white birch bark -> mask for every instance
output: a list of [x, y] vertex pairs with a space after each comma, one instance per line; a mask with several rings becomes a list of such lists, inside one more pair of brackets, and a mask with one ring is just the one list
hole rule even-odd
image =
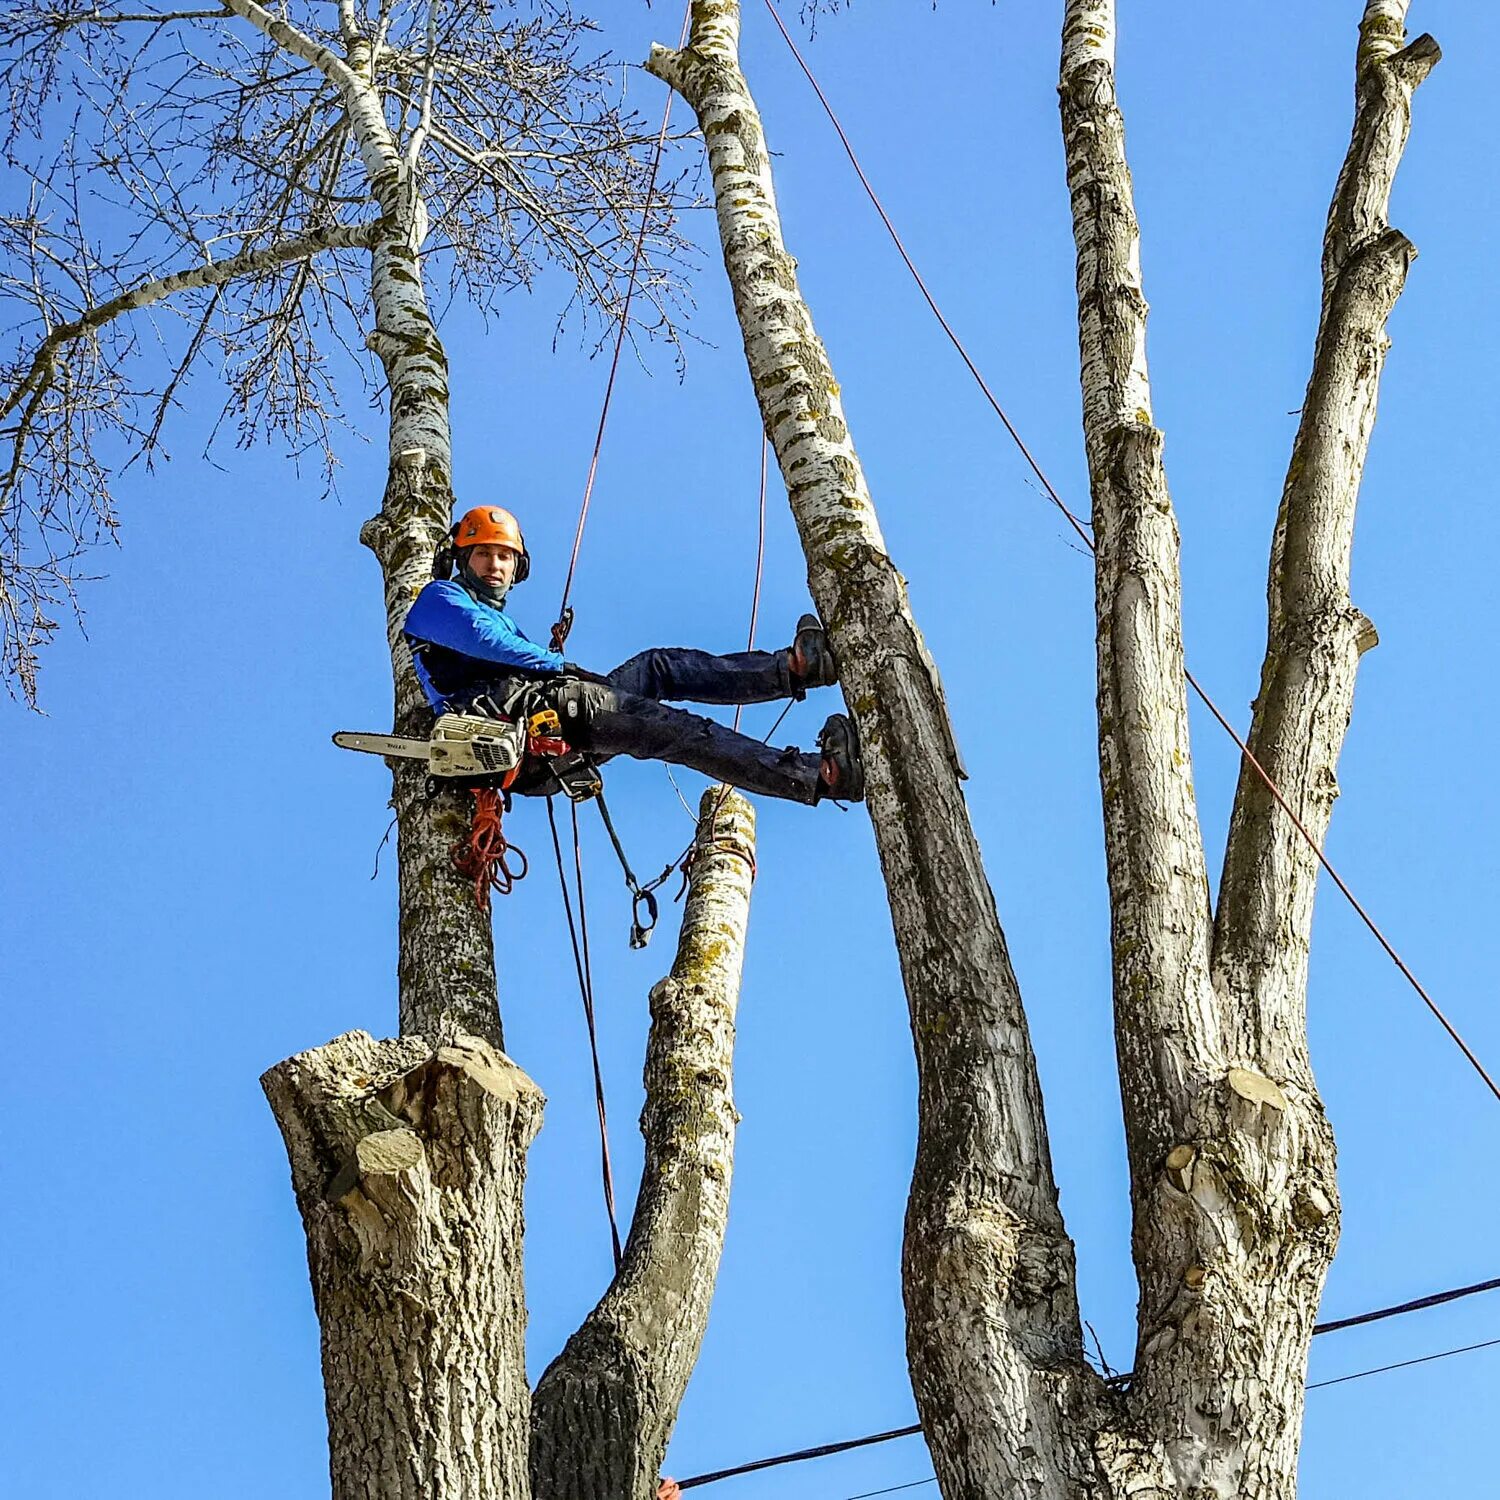
[[903, 1270], [914, 1387], [946, 1497], [1075, 1494], [1093, 1460], [1078, 1444], [1068, 1410], [1094, 1391], [1083, 1363], [1073, 1284], [1073, 1254], [1058, 1210], [1032, 1053], [1017, 986], [966, 809], [940, 682], [883, 539], [841, 406], [839, 388], [798, 287], [794, 262], [784, 245], [762, 125], [738, 62], [739, 6], [726, 0], [696, 0], [687, 49], [654, 48], [647, 67], [679, 91], [696, 112], [707, 146], [724, 258], [755, 390], [807, 556], [809, 585], [843, 666], [843, 689], [864, 741], [869, 803], [889, 896], [916, 1044], [920, 1093], [919, 1136]]
[[[389, 391], [388, 478], [381, 512], [367, 523], [361, 535], [381, 564], [395, 691], [395, 733], [424, 734], [426, 711], [400, 627], [417, 593], [431, 577], [431, 559], [449, 527], [453, 503], [447, 360], [427, 303], [418, 255], [427, 229], [427, 213], [410, 171], [387, 125], [372, 68], [372, 43], [344, 15], [344, 56], [318, 44], [253, 0], [225, 0], [230, 10], [262, 31], [290, 53], [319, 68], [338, 90], [385, 230], [371, 248], [375, 326], [367, 342], [384, 367]], [[503, 1047], [495, 980], [492, 930], [468, 883], [452, 868], [451, 848], [469, 830], [468, 794], [441, 787], [429, 798], [424, 773], [407, 761], [393, 767], [393, 805], [397, 818], [399, 936], [398, 967], [401, 1032], [437, 1038], [472, 1034]]]
[[[1307, 1060], [1303, 994], [1316, 862], [1247, 767], [1242, 777], [1215, 933], [1211, 928], [1188, 754], [1175, 527], [1148, 396], [1139, 243], [1113, 76], [1114, 0], [1068, 0], [1063, 39], [1061, 103], [1077, 244], [1084, 420], [1096, 528], [1101, 774], [1112, 907], [1116, 1025], [1134, 1210], [1134, 1251], [1141, 1296], [1136, 1367], [1125, 1401], [1131, 1442], [1100, 1434], [1116, 1489], [1142, 1484], [1185, 1497], [1286, 1497], [1295, 1493], [1307, 1348], [1337, 1225], [1333, 1143]], [[1410, 89], [1433, 60], [1423, 43], [1395, 56], [1405, 4], [1372, 0], [1362, 28], [1355, 137], [1336, 196], [1325, 253], [1325, 297], [1313, 377], [1272, 553], [1271, 643], [1251, 744], [1321, 838], [1364, 625], [1346, 598], [1354, 497], [1378, 381], [1383, 323], [1405, 274], [1406, 244], [1383, 229], [1384, 202], [1405, 131]]]
[[737, 1115], [731, 1086], [735, 1025], [755, 857], [753, 809], [741, 796], [713, 786], [702, 795], [689, 889], [673, 971], [651, 991], [652, 1025], [644, 1069], [646, 1100], [640, 1123], [646, 1146], [643, 1174], [621, 1266], [611, 1286], [538, 1383], [533, 1402], [532, 1493], [548, 1500], [652, 1500], [673, 1424], [703, 1339], [727, 1225]]

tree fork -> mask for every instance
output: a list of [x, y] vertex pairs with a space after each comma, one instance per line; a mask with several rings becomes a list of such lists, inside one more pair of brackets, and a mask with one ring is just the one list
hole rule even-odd
[[[1133, 1247], [1140, 1290], [1138, 1345], [1122, 1431], [1150, 1437], [1134, 1445], [1107, 1431], [1098, 1438], [1115, 1490], [1149, 1486], [1182, 1496], [1284, 1500], [1294, 1494], [1308, 1344], [1338, 1229], [1333, 1141], [1307, 1058], [1305, 995], [1315, 859], [1247, 764], [1242, 769], [1216, 918], [1210, 918], [1188, 749], [1176, 528], [1150, 407], [1138, 235], [1114, 82], [1115, 0], [1067, 0], [1060, 94], [1077, 247], [1081, 373], [1096, 534], [1101, 778], [1112, 909], [1116, 1026], [1134, 1213]], [[1353, 138], [1335, 192], [1324, 249], [1324, 294], [1312, 378], [1273, 541], [1267, 655], [1249, 743], [1318, 839], [1326, 829], [1357, 659], [1374, 635], [1346, 595], [1354, 506], [1384, 350], [1383, 324], [1403, 284], [1411, 248], [1383, 222], [1391, 177], [1406, 137], [1410, 93], [1437, 57], [1429, 37], [1402, 49], [1406, 0], [1369, 0], [1361, 28]]]
[[703, 796], [681, 932], [671, 973], [653, 989], [645, 1069], [645, 1167], [622, 1265], [605, 1294], [530, 1395], [524, 1363], [523, 1198], [527, 1149], [541, 1123], [542, 1092], [517, 1066], [481, 1037], [375, 1039], [356, 1031], [275, 1066], [261, 1080], [287, 1145], [321, 1331], [334, 1500], [625, 1500], [649, 1500], [704, 1333], [727, 1222], [736, 1115], [732, 1095], [734, 1029], [755, 860], [754, 811], [740, 795], [715, 786]]
[[1094, 1384], [1083, 1359], [1071, 1247], [1058, 1209], [1034, 1060], [1015, 978], [959, 783], [961, 772], [938, 675], [912, 614], [904, 583], [887, 552], [841, 406], [838, 387], [784, 245], [761, 122], [738, 61], [739, 6], [726, 0], [695, 0], [686, 49], [654, 48], [647, 68], [679, 91], [695, 111], [707, 145], [724, 259], [765, 429], [776, 454], [807, 559], [809, 586], [843, 665], [843, 692], [862, 734], [869, 798], [909, 1003], [919, 1071], [919, 1134], [903, 1268], [913, 1385], [948, 1500], [1020, 1490], [1039, 1496], [1068, 1494], [1068, 1475], [1092, 1464], [1075, 1446], [1063, 1412]]

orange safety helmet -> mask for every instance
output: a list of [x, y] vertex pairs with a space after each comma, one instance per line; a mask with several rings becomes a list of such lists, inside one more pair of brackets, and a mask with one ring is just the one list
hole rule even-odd
[[450, 533], [451, 544], [455, 549], [487, 544], [504, 546], [516, 553], [518, 559], [514, 581], [518, 585], [529, 576], [530, 560], [519, 524], [508, 510], [495, 506], [478, 506], [467, 511], [453, 527]]

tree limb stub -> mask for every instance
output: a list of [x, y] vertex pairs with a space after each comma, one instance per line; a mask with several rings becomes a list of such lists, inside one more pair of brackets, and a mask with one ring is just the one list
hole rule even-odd
[[522, 1197], [527, 1149], [541, 1121], [543, 1095], [518, 1067], [479, 1038], [436, 1045], [415, 1035], [384, 1042], [354, 1031], [269, 1069], [261, 1081], [287, 1145], [293, 1184], [306, 1233], [313, 1294], [321, 1328], [333, 1500], [526, 1500], [529, 1396], [525, 1374], [522, 1263]]
[[652, 1024], [645, 1061], [646, 1100], [640, 1122], [647, 1147], [643, 1174], [622, 1264], [609, 1289], [540, 1380], [532, 1402], [532, 1493], [553, 1500], [651, 1500], [673, 1424], [705, 1330], [727, 1223], [736, 1116], [731, 1087], [735, 1020], [753, 875], [755, 817], [748, 801], [724, 788], [712, 787], [703, 794], [686, 906], [673, 970], [651, 993]]
[[724, 259], [765, 429], [776, 454], [808, 563], [809, 586], [843, 665], [843, 690], [865, 746], [869, 806], [888, 891], [916, 1045], [920, 1091], [918, 1152], [907, 1222], [904, 1276], [914, 1387], [947, 1497], [977, 1496], [1023, 1487], [1039, 1496], [1065, 1493], [1057, 1476], [1093, 1462], [1067, 1449], [1061, 1410], [1087, 1382], [1074, 1289], [1072, 1250], [1058, 1210], [1035, 1067], [1017, 986], [966, 808], [940, 684], [883, 538], [843, 412], [838, 384], [798, 286], [795, 263], [784, 244], [762, 124], [738, 61], [740, 7], [725, 0], [696, 0], [686, 49], [655, 48], [646, 67], [681, 92], [697, 114], [708, 152]]

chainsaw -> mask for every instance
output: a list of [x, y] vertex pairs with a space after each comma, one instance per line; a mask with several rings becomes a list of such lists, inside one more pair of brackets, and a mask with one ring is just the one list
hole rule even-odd
[[448, 713], [438, 717], [428, 740], [380, 734], [344, 731], [333, 734], [333, 742], [342, 748], [382, 756], [424, 761], [431, 776], [469, 778], [502, 775], [518, 767], [527, 749], [527, 730], [522, 723], [477, 715]]

